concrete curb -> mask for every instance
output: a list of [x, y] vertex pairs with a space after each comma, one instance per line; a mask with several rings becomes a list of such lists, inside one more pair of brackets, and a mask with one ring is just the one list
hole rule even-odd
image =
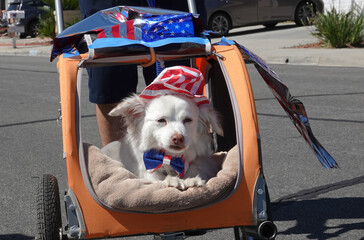
[[[33, 41], [26, 42], [22, 41], [21, 42], [17, 40], [16, 41], [16, 45], [17, 47], [22, 46], [22, 47], [27, 46], [49, 46], [53, 44], [53, 42], [52, 40], [39, 42]], [[13, 43], [8, 43], [8, 41], [4, 42], [6, 43], [1, 43], [0, 41], [0, 47], [13, 47]]]
[[320, 66], [343, 67], [357, 67], [364, 68], [364, 49], [286, 49], [280, 49], [273, 51], [261, 51], [260, 52], [258, 48], [255, 53], [263, 59], [270, 64], [288, 64], [297, 65]]
[[[251, 50], [269, 64], [299, 65], [314, 66], [343, 67], [357, 67], [364, 68], [364, 49], [334, 49], [330, 50], [322, 49], [309, 49], [299, 50], [289, 49], [289, 51], [285, 51], [284, 49], [273, 51], [263, 51], [252, 49]], [[43, 57], [50, 58], [52, 46], [37, 46], [20, 46], [16, 48], [0, 46], [0, 56], [24, 56]]]
[[7, 56], [33, 56], [46, 57], [50, 57], [53, 41], [51, 38], [46, 38], [42, 39], [40, 38], [27, 38], [23, 39], [15, 38], [15, 44], [16, 48], [13, 48], [13, 43], [14, 39], [9, 37], [0, 37], [0, 55]]
[[20, 46], [16, 48], [8, 47], [0, 47], [0, 55], [7, 56], [27, 56], [46, 57], [50, 57], [51, 53], [52, 46], [37, 46], [33, 45], [35, 46]]
[[[259, 56], [269, 64], [281, 64], [296, 65], [319, 66], [344, 67], [357, 67], [364, 68], [364, 48], [346, 49], [331, 49], [309, 48], [294, 48], [293, 46], [304, 44], [317, 42], [317, 39], [311, 35], [312, 27], [299, 28], [289, 25], [293, 24], [282, 24], [282, 27], [278, 26], [275, 31], [269, 31], [262, 27], [247, 27], [236, 29], [228, 39], [234, 40], [247, 48]], [[0, 37], [0, 56], [28, 56], [45, 57], [50, 58], [52, 46], [51, 39], [41, 39], [37, 38], [29, 39], [16, 39], [17, 48], [12, 48], [12, 39], [7, 37]], [[213, 39], [213, 42], [221, 40], [219, 39]], [[253, 29], [255, 32], [248, 32]]]

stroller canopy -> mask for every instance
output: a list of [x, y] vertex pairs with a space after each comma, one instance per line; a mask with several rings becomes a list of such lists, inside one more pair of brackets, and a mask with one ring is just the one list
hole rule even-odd
[[162, 59], [166, 56], [180, 55], [193, 56], [207, 56], [210, 52], [210, 42], [206, 37], [202, 29], [202, 25], [199, 15], [184, 12], [142, 7], [119, 6], [113, 8], [102, 10], [83, 20], [73, 25], [65, 30], [55, 38], [51, 56], [51, 62], [60, 54], [66, 56], [76, 56], [80, 54], [88, 53], [88, 59], [96, 59], [125, 56], [145, 56], [150, 54], [152, 47], [156, 55]]
[[[208, 56], [211, 52], [212, 47], [207, 35], [202, 29], [202, 25], [199, 15], [184, 12], [142, 7], [119, 6], [113, 8], [102, 10], [72, 26], [68, 28], [55, 38], [51, 56], [51, 61], [61, 54], [65, 57], [70, 56], [77, 56], [81, 54], [88, 54], [87, 59], [80, 65], [84, 67], [114, 63], [142, 63], [146, 61], [162, 61], [166, 59]], [[306, 111], [302, 102], [292, 96], [288, 88], [277, 75], [263, 60], [243, 46], [233, 41], [223, 38], [217, 45], [236, 45], [245, 60], [253, 62], [264, 80], [272, 91], [274, 95], [295, 126], [314, 152], [322, 165], [327, 168], [337, 167], [337, 163], [315, 137], [312, 132]]]

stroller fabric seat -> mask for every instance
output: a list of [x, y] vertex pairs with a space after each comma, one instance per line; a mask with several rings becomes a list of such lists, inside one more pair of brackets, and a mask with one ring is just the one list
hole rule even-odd
[[218, 172], [217, 176], [210, 179], [205, 186], [189, 188], [183, 191], [173, 187], [167, 187], [161, 182], [151, 183], [143, 179], [139, 179], [132, 173], [123, 167], [121, 163], [108, 157], [99, 150], [96, 146], [88, 144], [84, 144], [85, 157], [87, 162], [89, 176], [92, 187], [100, 201], [110, 208], [123, 211], [154, 213], [176, 212], [174, 211], [186, 210], [208, 205], [223, 199], [232, 192], [235, 186], [238, 173], [238, 149], [236, 146], [227, 152], [222, 152], [216, 153], [211, 157], [217, 160], [223, 160], [222, 169]]

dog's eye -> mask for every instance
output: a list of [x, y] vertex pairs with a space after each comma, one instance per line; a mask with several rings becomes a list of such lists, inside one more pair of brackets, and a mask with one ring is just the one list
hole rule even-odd
[[193, 121], [192, 120], [192, 119], [187, 117], [187, 118], [184, 119], [183, 122], [185, 124]]
[[158, 123], [162, 123], [165, 124], [166, 123], [166, 119], [161, 118], [157, 120]]

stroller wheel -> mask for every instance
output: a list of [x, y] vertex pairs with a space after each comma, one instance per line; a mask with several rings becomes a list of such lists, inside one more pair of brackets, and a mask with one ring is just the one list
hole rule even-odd
[[59, 192], [58, 181], [53, 175], [47, 174], [40, 179], [37, 190], [37, 199], [36, 203], [37, 211], [37, 218], [38, 234], [37, 239], [42, 240], [59, 240], [61, 237], [62, 224], [61, 221], [61, 213]]
[[235, 240], [254, 240], [254, 238], [249, 236], [245, 233], [241, 227], [234, 227], [234, 232]]

